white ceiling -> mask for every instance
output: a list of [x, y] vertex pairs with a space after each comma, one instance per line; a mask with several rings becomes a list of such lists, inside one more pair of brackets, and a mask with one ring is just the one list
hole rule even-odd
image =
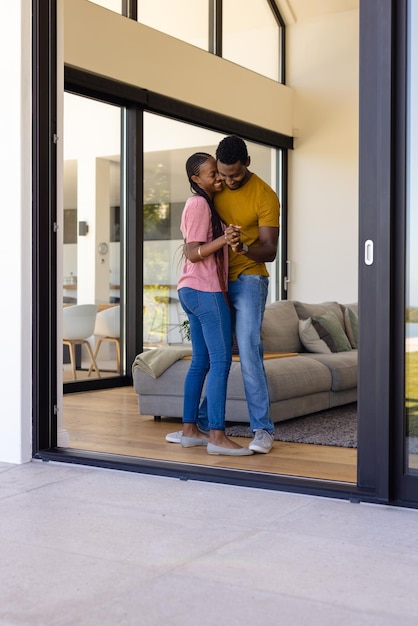
[[317, 16], [331, 13], [349, 11], [359, 8], [359, 0], [276, 0], [276, 3], [286, 24], [292, 24], [313, 18]]

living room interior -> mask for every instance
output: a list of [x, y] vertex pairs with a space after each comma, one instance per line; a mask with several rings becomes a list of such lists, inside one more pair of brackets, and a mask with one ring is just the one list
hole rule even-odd
[[[358, 1], [333, 2], [292, 0], [278, 3], [286, 22], [286, 83], [291, 91], [291, 122], [294, 147], [288, 154], [286, 229], [282, 231], [288, 253], [285, 268], [272, 263], [269, 303], [284, 299], [309, 303], [336, 302], [345, 304], [358, 302]], [[71, 137], [65, 146], [63, 174], [63, 208], [73, 225], [72, 235], [62, 242], [61, 286], [64, 305], [94, 301], [100, 310], [120, 305], [123, 268], [120, 263], [120, 207], [124, 201], [120, 184], [120, 108], [66, 93], [64, 97], [64, 138]], [[184, 168], [185, 158], [197, 148], [213, 152], [223, 134], [145, 113], [144, 136], [144, 206], [150, 227], [144, 238], [144, 275], [143, 340], [144, 350], [164, 345], [185, 345], [181, 330], [182, 317], [176, 302], [175, 284], [178, 273], [178, 251], [181, 241], [176, 233], [183, 204], [188, 192]], [[136, 394], [132, 387], [63, 394], [63, 429], [67, 431], [71, 447], [93, 451], [137, 456], [181, 463], [214, 464], [199, 450], [185, 452], [164, 442], [165, 433], [173, 429], [173, 419], [164, 418], [157, 422], [152, 415], [139, 415]], [[356, 447], [285, 442], [275, 444], [274, 453], [242, 461], [216, 460], [217, 466], [351, 483], [356, 483]], [[277, 183], [279, 198], [282, 182], [273, 180], [281, 153], [253, 142], [248, 142], [254, 171], [273, 185]], [[120, 372], [116, 371], [116, 344], [108, 342], [97, 355], [101, 377], [111, 377], [130, 370], [132, 363], [122, 363]], [[95, 378], [94, 370], [88, 377], [89, 362], [84, 355], [78, 376], [90, 380]], [[70, 365], [67, 361], [63, 367], [62, 384], [71, 385]], [[101, 191], [92, 206], [92, 186]], [[97, 6], [94, 19], [101, 19], [103, 9]], [[79, 229], [82, 222], [88, 226], [87, 232]], [[279, 282], [282, 274], [286, 276], [285, 286]], [[86, 132], [81, 120], [90, 122]]]

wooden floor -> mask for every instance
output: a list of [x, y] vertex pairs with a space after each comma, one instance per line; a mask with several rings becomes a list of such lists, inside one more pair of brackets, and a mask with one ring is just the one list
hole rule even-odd
[[[179, 445], [165, 442], [165, 435], [170, 432], [181, 429], [181, 421], [162, 417], [161, 422], [155, 422], [152, 416], [141, 416], [138, 412], [137, 396], [132, 387], [124, 387], [105, 390], [65, 394], [63, 401], [64, 411], [63, 426], [69, 434], [71, 448], [75, 449], [117, 454], [197, 465], [250, 470], [256, 472], [304, 477], [348, 483], [356, 483], [357, 465], [357, 449], [280, 442], [276, 441], [271, 452], [267, 455], [259, 454], [238, 458], [223, 456], [208, 455], [205, 447], [183, 448]], [[235, 438], [242, 445], [248, 445], [249, 439]]]
[[[98, 365], [100, 372], [100, 377], [103, 378], [114, 377], [118, 375], [116, 368], [115, 363], [111, 362], [99, 362]], [[97, 373], [93, 370], [89, 377], [88, 372], [88, 364], [84, 366], [84, 369], [76, 369], [76, 381], [85, 380], [93, 380], [98, 378]], [[74, 380], [70, 364], [64, 364], [63, 369], [63, 382], [66, 383], [70, 382], [74, 382]]]

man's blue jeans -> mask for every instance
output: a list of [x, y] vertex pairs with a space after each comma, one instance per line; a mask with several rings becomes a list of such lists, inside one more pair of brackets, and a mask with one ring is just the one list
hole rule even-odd
[[203, 425], [199, 422], [199, 427], [205, 430], [212, 429], [225, 430], [225, 408], [227, 384], [232, 355], [232, 347], [231, 312], [223, 294], [219, 292], [206, 292], [184, 287], [178, 291], [180, 301], [189, 319], [192, 345], [192, 361], [185, 381], [183, 423], [196, 423], [198, 419], [199, 407], [203, 386], [206, 378], [206, 389], [207, 403], [206, 412], [207, 418]]
[[[269, 416], [270, 400], [263, 360], [263, 346], [261, 340], [261, 330], [268, 290], [268, 278], [260, 275], [241, 274], [236, 281], [229, 281], [228, 294], [232, 309], [233, 323], [240, 355], [241, 369], [250, 419], [251, 430], [262, 429], [272, 434], [274, 433], [274, 425]], [[199, 427], [203, 430], [207, 429], [206, 410], [206, 397], [202, 402], [199, 412]]]

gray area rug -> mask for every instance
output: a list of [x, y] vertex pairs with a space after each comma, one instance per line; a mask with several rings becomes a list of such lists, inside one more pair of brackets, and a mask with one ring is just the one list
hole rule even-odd
[[[347, 405], [278, 423], [275, 426], [275, 434], [274, 439], [279, 441], [340, 447], [357, 448], [357, 403], [352, 403]], [[251, 438], [252, 434], [247, 424], [238, 424], [227, 427], [226, 432], [229, 436], [246, 437]]]

